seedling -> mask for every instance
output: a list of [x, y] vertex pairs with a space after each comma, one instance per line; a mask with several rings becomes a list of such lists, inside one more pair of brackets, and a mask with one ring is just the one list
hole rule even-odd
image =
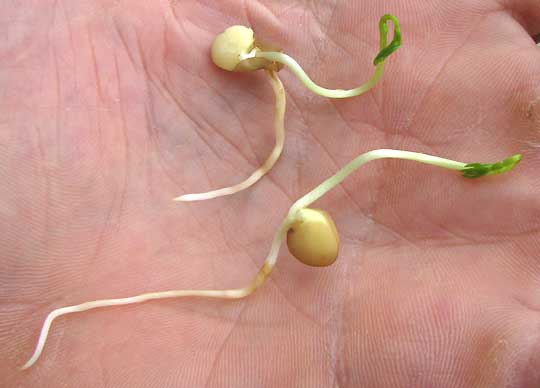
[[219, 290], [176, 290], [153, 292], [125, 298], [96, 300], [54, 310], [46, 317], [33, 355], [20, 369], [26, 369], [32, 366], [39, 358], [44, 347], [52, 322], [60, 316], [102, 307], [125, 305], [145, 302], [150, 300], [194, 296], [227, 299], [238, 299], [248, 296], [263, 284], [276, 264], [282, 242], [286, 236], [289, 250], [300, 262], [312, 266], [328, 266], [336, 260], [339, 250], [339, 237], [334, 223], [329, 215], [325, 211], [308, 208], [310, 205], [336, 186], [364, 164], [379, 159], [388, 158], [409, 160], [432, 165], [460, 172], [467, 178], [474, 178], [502, 173], [511, 170], [520, 160], [522, 155], [515, 155], [498, 163], [490, 164], [473, 163], [469, 164], [420, 153], [387, 149], [379, 149], [362, 154], [349, 163], [334, 175], [295, 202], [291, 207], [275, 233], [269, 252], [261, 268], [253, 280], [242, 288]]
[[[283, 87], [276, 73], [285, 65], [311, 91], [322, 96], [332, 98], [346, 98], [360, 95], [374, 87], [380, 79], [384, 71], [384, 63], [387, 57], [401, 46], [401, 35], [399, 23], [396, 17], [386, 14], [379, 20], [380, 42], [380, 50], [374, 60], [375, 70], [372, 76], [365, 84], [349, 90], [335, 89], [328, 89], [315, 84], [298, 63], [291, 57], [273, 47], [259, 41], [255, 38], [253, 30], [244, 26], [236, 25], [228, 28], [216, 37], [211, 47], [211, 56], [214, 64], [224, 70], [238, 72], [248, 72], [263, 69], [268, 73], [275, 96], [274, 129], [276, 138], [274, 148], [263, 164], [258, 168], [245, 180], [235, 185], [203, 193], [185, 194], [173, 199], [177, 201], [195, 201], [209, 199], [236, 193], [249, 187], [255, 183], [270, 170], [278, 159], [283, 149], [284, 139], [284, 118], [286, 101]], [[388, 45], [388, 21], [392, 22], [394, 29], [392, 41]]]

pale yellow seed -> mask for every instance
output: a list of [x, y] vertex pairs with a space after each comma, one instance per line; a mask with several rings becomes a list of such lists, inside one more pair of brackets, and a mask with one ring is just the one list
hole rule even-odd
[[337, 230], [333, 221], [328, 213], [322, 210], [306, 208], [298, 211], [297, 215], [298, 221], [294, 223], [287, 233], [287, 245], [291, 254], [304, 264], [312, 266], [327, 266], [332, 264], [337, 258], [339, 251], [339, 238]]
[[234, 71], [240, 62], [241, 61], [240, 56], [247, 54], [253, 49], [255, 40], [253, 30], [247, 27], [239, 25], [235, 25], [228, 28], [216, 37], [211, 48], [211, 56], [214, 63], [219, 67], [225, 70]]

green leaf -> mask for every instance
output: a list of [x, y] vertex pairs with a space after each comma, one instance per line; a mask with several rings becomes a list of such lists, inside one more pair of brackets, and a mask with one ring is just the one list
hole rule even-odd
[[511, 170], [518, 164], [522, 157], [522, 154], [516, 154], [504, 160], [492, 164], [472, 163], [466, 165], [461, 171], [464, 177], [469, 178], [477, 178], [483, 176], [494, 175], [506, 172]]
[[[398, 49], [401, 45], [401, 35], [399, 23], [398, 19], [394, 16], [389, 14], [384, 14], [381, 18], [379, 22], [380, 40], [380, 50], [373, 62], [375, 66], [385, 61], [388, 56]], [[393, 39], [389, 45], [387, 45], [388, 26], [386, 22], [390, 20], [394, 27], [394, 34]]]

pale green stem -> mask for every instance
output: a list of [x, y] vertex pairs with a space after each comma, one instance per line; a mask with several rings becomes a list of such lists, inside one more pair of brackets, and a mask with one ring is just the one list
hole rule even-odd
[[371, 161], [379, 159], [387, 158], [411, 160], [422, 163], [429, 164], [453, 170], [462, 170], [467, 164], [439, 157], [421, 153], [406, 151], [387, 149], [379, 149], [364, 153], [354, 159], [345, 166], [334, 175], [326, 180], [314, 189], [295, 202], [289, 210], [289, 215], [292, 216], [299, 210], [308, 206], [315, 201], [320, 198], [337, 185], [339, 184], [351, 174], [363, 165]]
[[[253, 56], [266, 59], [272, 62], [277, 62], [286, 65], [293, 74], [309, 89], [313, 92], [319, 95], [330, 98], [346, 98], [360, 95], [374, 87], [383, 75], [384, 71], [384, 62], [379, 63], [375, 68], [373, 76], [364, 84], [358, 87], [349, 90], [335, 89], [328, 89], [315, 84], [298, 63], [291, 57], [286, 54], [279, 52], [256, 51]], [[246, 58], [250, 58], [249, 54]]]

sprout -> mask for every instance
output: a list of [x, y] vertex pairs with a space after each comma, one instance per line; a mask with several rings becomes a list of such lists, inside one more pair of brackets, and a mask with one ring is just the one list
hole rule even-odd
[[58, 317], [69, 314], [103, 307], [125, 305], [145, 302], [151, 300], [192, 296], [226, 299], [238, 299], [248, 296], [263, 284], [275, 266], [283, 239], [287, 236], [287, 244], [292, 254], [303, 263], [313, 266], [326, 266], [333, 263], [337, 256], [339, 245], [339, 238], [334, 224], [327, 212], [307, 208], [312, 204], [366, 163], [379, 159], [389, 158], [409, 160], [461, 172], [466, 176], [475, 171], [484, 172], [487, 167], [487, 172], [476, 176], [505, 172], [512, 169], [521, 159], [521, 155], [516, 155], [501, 162], [487, 165], [475, 163], [468, 164], [439, 157], [415, 152], [387, 149], [379, 149], [362, 154], [350, 162], [334, 175], [326, 180], [294, 203], [278, 228], [272, 241], [269, 252], [261, 268], [253, 280], [243, 288], [219, 290], [173, 290], [147, 293], [131, 297], [91, 301], [54, 310], [46, 317], [33, 355], [20, 369], [26, 369], [32, 366], [41, 355], [52, 323]]
[[[380, 49], [373, 62], [376, 68], [372, 77], [365, 84], [349, 90], [334, 89], [328, 89], [315, 84], [293, 58], [283, 53], [277, 48], [259, 41], [255, 38], [253, 30], [247, 27], [238, 25], [229, 27], [215, 38], [211, 48], [211, 56], [214, 64], [224, 70], [239, 72], [246, 72], [265, 69], [269, 77], [275, 95], [274, 128], [276, 139], [274, 148], [264, 163], [247, 178], [236, 185], [201, 193], [187, 194], [176, 197], [174, 201], [192, 201], [205, 200], [236, 193], [249, 187], [255, 183], [271, 169], [278, 159], [283, 149], [284, 139], [284, 119], [286, 99], [283, 87], [277, 75], [277, 73], [285, 64], [308, 89], [319, 95], [331, 98], [344, 98], [357, 96], [369, 90], [377, 84], [384, 71], [384, 60], [401, 46], [401, 34], [398, 19], [391, 15], [385, 15], [379, 20], [380, 44]], [[392, 22], [394, 29], [393, 40], [388, 45], [388, 21]]]
[[[251, 29], [247, 27], [236, 25], [228, 28], [215, 39], [212, 48], [212, 59], [217, 66], [227, 71], [253, 71], [273, 65], [276, 70], [280, 64], [287, 66], [300, 81], [309, 89], [315, 93], [325, 97], [334, 98], [346, 98], [360, 95], [373, 87], [383, 74], [385, 59], [401, 46], [401, 35], [399, 22], [395, 16], [386, 14], [379, 20], [380, 44], [380, 49], [373, 62], [376, 67], [373, 77], [363, 85], [349, 90], [335, 89], [328, 89], [315, 84], [293, 58], [279, 51], [269, 51], [266, 46], [257, 42]], [[387, 45], [388, 33], [388, 21], [392, 22], [394, 29], [393, 40]]]

